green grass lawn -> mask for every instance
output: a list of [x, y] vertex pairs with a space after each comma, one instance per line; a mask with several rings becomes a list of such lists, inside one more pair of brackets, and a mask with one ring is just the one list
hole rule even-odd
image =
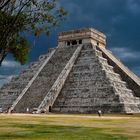
[[0, 140], [140, 140], [140, 119], [139, 115], [135, 116], [136, 117], [130, 116], [120, 115], [119, 114], [117, 118], [115, 115], [105, 116], [100, 118], [96, 116], [90, 115], [92, 116], [86, 115], [60, 115], [56, 114], [44, 115], [25, 115], [21, 114], [21, 115], [17, 114], [7, 115], [2, 114], [1, 116], [0, 114]]

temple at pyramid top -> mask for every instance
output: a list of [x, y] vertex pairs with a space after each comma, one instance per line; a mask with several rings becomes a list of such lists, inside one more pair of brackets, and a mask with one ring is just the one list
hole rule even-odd
[[63, 32], [59, 33], [58, 38], [58, 46], [67, 46], [76, 45], [80, 44], [91, 43], [96, 46], [103, 47], [107, 46], [106, 45], [106, 36], [102, 33], [98, 31], [93, 28], [82, 28], [84, 29], [73, 30], [65, 32]]

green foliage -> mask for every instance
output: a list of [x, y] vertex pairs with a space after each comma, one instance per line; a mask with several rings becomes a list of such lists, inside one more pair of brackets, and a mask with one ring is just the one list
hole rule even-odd
[[11, 31], [6, 34], [18, 34], [16, 33], [21, 32], [25, 30], [27, 25], [26, 23], [27, 17], [26, 15], [22, 13], [20, 14], [19, 14], [18, 18], [14, 23], [13, 25], [12, 21], [16, 18], [15, 15], [11, 15], [2, 11], [0, 11], [0, 20], [1, 18], [0, 23], [0, 36], [2, 39], [2, 35], [6, 35], [4, 34], [8, 31], [6, 30], [10, 30]]
[[[60, 22], [64, 20], [67, 14], [67, 13], [63, 8], [58, 6], [58, 4], [56, 0], [1, 0], [0, 3], [0, 55], [6, 56], [6, 54], [11, 53], [12, 53], [16, 60], [23, 64], [25, 63], [27, 59], [27, 55], [29, 51], [29, 46], [27, 42], [29, 40], [22, 34], [31, 34], [38, 37], [41, 33], [46, 33], [48, 36], [51, 30], [51, 29], [56, 27], [59, 26]], [[19, 41], [14, 41], [18, 39], [16, 38], [20, 38]], [[1, 53], [4, 52], [3, 54]], [[1, 56], [0, 59], [2, 58]], [[1, 64], [1, 59], [0, 62]]]
[[17, 37], [13, 38], [14, 39], [10, 42], [9, 46], [10, 46], [8, 51], [13, 54], [14, 57], [17, 62], [18, 60], [21, 64], [25, 64], [27, 62], [27, 58], [29, 50], [28, 43], [26, 39], [22, 37]]

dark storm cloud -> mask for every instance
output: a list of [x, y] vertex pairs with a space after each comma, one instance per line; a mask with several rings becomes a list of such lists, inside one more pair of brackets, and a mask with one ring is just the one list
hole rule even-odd
[[[66, 31], [72, 29], [87, 27], [92, 27], [97, 29], [101, 31], [107, 35], [107, 47], [119, 58], [134, 72], [138, 75], [140, 76], [140, 20], [140, 0], [59, 0], [60, 5], [64, 6], [66, 10], [67, 10], [69, 14], [66, 21], [58, 28], [53, 30], [49, 38], [44, 35], [37, 39], [35, 45], [32, 49], [29, 56], [29, 60], [30, 62], [36, 60], [40, 54], [42, 54], [46, 53], [48, 48], [53, 47], [57, 45], [57, 33], [61, 31]], [[15, 71], [14, 74], [16, 73], [16, 69], [18, 68], [18, 73], [21, 68], [19, 64], [15, 69], [15, 70], [6, 69], [6, 67], [2, 68], [0, 72], [0, 75], [5, 73], [5, 71], [7, 75], [8, 73], [12, 75], [12, 71]], [[33, 37], [29, 37], [31, 44], [34, 44], [34, 39]]]
[[[138, 37], [139, 30], [140, 26], [140, 17], [139, 19], [140, 13], [140, 2], [137, 2], [137, 0], [111, 0], [85, 0], [87, 1], [73, 0], [70, 1], [66, 0], [61, 0], [64, 5], [69, 12], [70, 17], [69, 18], [69, 24], [75, 26], [79, 25], [80, 26], [93, 26], [104, 32], [108, 35], [110, 35], [116, 37], [120, 36], [121, 42], [126, 42], [125, 40], [127, 37], [130, 38], [130, 36], [132, 41], [137, 39]], [[118, 42], [118, 40], [114, 42]]]

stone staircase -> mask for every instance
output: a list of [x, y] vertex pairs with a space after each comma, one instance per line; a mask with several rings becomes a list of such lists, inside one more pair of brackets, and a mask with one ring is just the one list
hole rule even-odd
[[48, 62], [42, 69], [27, 91], [26, 92], [22, 97], [14, 108], [14, 111], [17, 112], [26, 112], [26, 110], [28, 107], [31, 113], [35, 108], [38, 108], [41, 103], [44, 99], [46, 95], [49, 91], [53, 85], [54, 83], [57, 79], [59, 75], [68, 62], [69, 60], [72, 56], [77, 47], [78, 46], [71, 46], [69, 47], [60, 47], [56, 48], [55, 52], [54, 53]]
[[115, 73], [113, 68], [112, 66], [108, 64], [107, 59], [106, 59], [102, 56], [102, 52], [98, 50], [97, 49], [96, 47], [89, 44], [90, 45], [85, 45], [82, 49], [77, 60], [74, 65], [65, 83], [65, 84], [57, 98], [52, 108], [52, 112], [75, 113], [95, 113], [100, 109], [104, 111], [106, 113], [117, 112], [115, 113], [124, 112], [131, 113], [140, 112], [138, 105], [135, 101], [139, 99], [135, 97], [134, 98], [134, 94], [132, 90], [128, 89], [127, 84], [126, 82], [122, 81], [122, 80], [119, 74]]
[[36, 113], [47, 112], [49, 112], [51, 109], [53, 105], [61, 90], [64, 85], [67, 78], [69, 74], [70, 73], [73, 66], [81, 50], [83, 45], [79, 45], [68, 62], [67, 63], [65, 67], [64, 67], [62, 71], [59, 75], [58, 77], [49, 91], [46, 95], [45, 97], [38, 108], [37, 109]]

